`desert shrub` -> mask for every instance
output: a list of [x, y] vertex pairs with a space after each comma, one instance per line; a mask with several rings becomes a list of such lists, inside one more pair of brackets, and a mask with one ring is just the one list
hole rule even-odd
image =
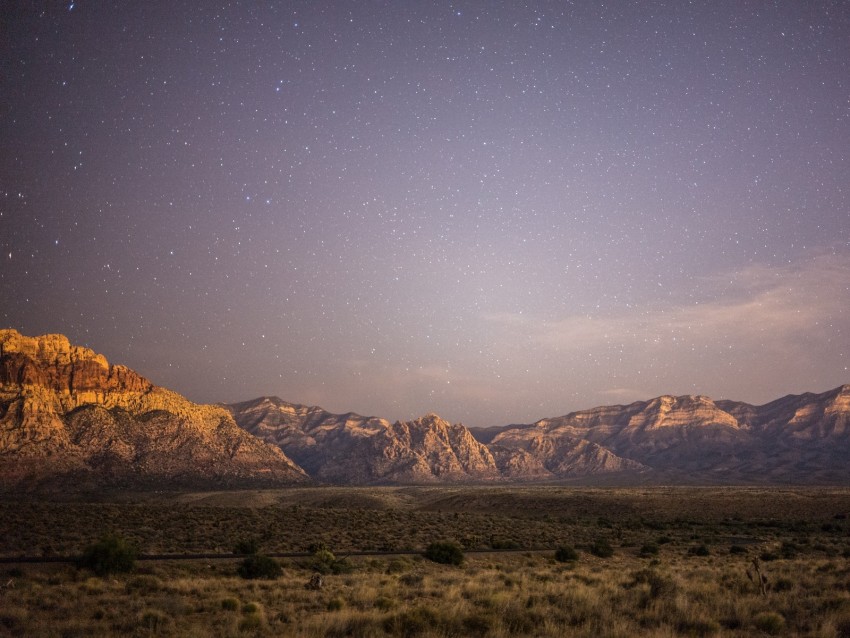
[[78, 567], [89, 569], [99, 576], [104, 576], [112, 574], [130, 572], [134, 568], [137, 551], [127, 540], [117, 535], [107, 535], [96, 543], [87, 547], [78, 561]]
[[655, 570], [650, 568], [636, 571], [632, 575], [632, 581], [624, 586], [627, 588], [635, 587], [641, 584], [645, 584], [649, 586], [648, 591], [640, 597], [638, 604], [640, 608], [645, 608], [654, 600], [672, 597], [676, 592], [678, 588], [675, 580], [670, 577]]
[[336, 597], [329, 600], [326, 607], [328, 611], [338, 611], [342, 609], [345, 605], [344, 601], [341, 597]]
[[688, 555], [693, 556], [705, 557], [710, 555], [710, 549], [704, 544], [702, 544], [697, 546], [693, 546], [688, 549]]
[[508, 539], [493, 537], [491, 537], [490, 541], [490, 545], [492, 549], [497, 550], [511, 550], [520, 548], [520, 544], [512, 539]]
[[775, 612], [763, 612], [754, 617], [754, 624], [756, 628], [770, 635], [777, 635], [783, 631], [785, 627], [785, 622], [784, 617]]
[[442, 564], [454, 565], [458, 566], [462, 564], [464, 560], [464, 556], [462, 548], [457, 543], [447, 541], [445, 542], [432, 542], [426, 549], [424, 555], [425, 558], [434, 562]]
[[322, 544], [313, 554], [309, 565], [313, 570], [322, 574], [329, 574], [327, 573], [338, 574], [349, 573], [353, 570], [353, 566], [345, 559], [337, 559], [333, 553]]
[[137, 593], [142, 595], [151, 594], [161, 590], [163, 584], [161, 580], [155, 576], [148, 574], [144, 574], [135, 576], [126, 583], [126, 588], [128, 593]]
[[246, 615], [241, 619], [238, 626], [240, 631], [245, 632], [255, 632], [261, 629], [265, 623], [264, 617], [258, 613]]
[[382, 595], [377, 598], [374, 603], [375, 608], [380, 610], [387, 611], [395, 607], [396, 603], [393, 599]]
[[420, 587], [424, 582], [424, 575], [420, 573], [409, 573], [402, 575], [399, 579], [400, 583], [408, 587]]
[[729, 550], [730, 554], [735, 555], [739, 555], [746, 554], [747, 552], [746, 548], [742, 546], [738, 545], [732, 545]]
[[488, 616], [481, 613], [476, 613], [465, 617], [462, 621], [463, 636], [485, 636], [490, 635], [492, 628], [492, 619]]
[[721, 631], [721, 625], [713, 619], [699, 618], [680, 619], [676, 624], [676, 630], [680, 635], [697, 636], [712, 636]]
[[408, 636], [417, 636], [433, 630], [439, 625], [439, 619], [434, 611], [427, 607], [417, 607], [412, 609], [403, 611], [397, 614], [387, 617], [384, 622], [384, 630], [391, 635]]
[[567, 562], [576, 561], [578, 558], [578, 554], [572, 546], [568, 545], [562, 545], [557, 548], [555, 552], [555, 560], [559, 562]]
[[780, 557], [778, 554], [774, 552], [766, 550], [760, 554], [760, 559], [763, 561], [768, 562], [776, 560]]
[[776, 592], [789, 591], [794, 588], [794, 583], [790, 578], [780, 577], [773, 583], [771, 589]]
[[604, 538], [597, 538], [589, 548], [590, 553], [601, 558], [607, 558], [613, 556], [614, 551], [609, 541]]
[[642, 545], [639, 551], [639, 555], [642, 557], [647, 557], [656, 556], [659, 552], [659, 548], [657, 544], [649, 542]]
[[243, 578], [248, 579], [277, 579], [282, 573], [282, 569], [279, 563], [273, 558], [260, 554], [251, 554], [241, 561], [237, 569], [237, 573]]
[[221, 600], [221, 608], [226, 611], [236, 611], [239, 607], [239, 601], [234, 598], [226, 598]]
[[242, 539], [238, 541], [234, 547], [233, 552], [234, 554], [243, 555], [250, 555], [259, 553], [260, 546], [258, 540], [253, 538], [248, 539]]
[[795, 543], [787, 541], [783, 541], [780, 547], [780, 554], [782, 558], [788, 559], [795, 558], [799, 551], [799, 547]]
[[406, 572], [411, 566], [410, 562], [405, 559], [398, 558], [394, 558], [388, 562], [385, 570], [387, 574], [391, 574], [402, 573]]
[[148, 609], [141, 614], [139, 623], [141, 627], [154, 634], [167, 629], [172, 622], [171, 618], [161, 611], [157, 609]]

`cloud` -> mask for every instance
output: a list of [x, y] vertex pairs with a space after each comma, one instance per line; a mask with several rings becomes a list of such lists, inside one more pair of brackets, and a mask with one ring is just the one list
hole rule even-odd
[[697, 279], [689, 295], [699, 301], [660, 304], [648, 302], [646, 306], [624, 313], [599, 316], [569, 316], [553, 321], [540, 321], [525, 315], [490, 315], [489, 321], [498, 323], [506, 330], [519, 332], [537, 346], [559, 352], [571, 352], [610, 347], [646, 349], [658, 344], [682, 342], [698, 346], [718, 343], [756, 348], [790, 348], [801, 339], [810, 341], [850, 324], [850, 255], [822, 254], [799, 262], [780, 266], [752, 265], [738, 271]]

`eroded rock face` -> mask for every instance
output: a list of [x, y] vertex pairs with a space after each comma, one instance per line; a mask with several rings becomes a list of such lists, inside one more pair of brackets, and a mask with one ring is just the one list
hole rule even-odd
[[449, 423], [433, 414], [408, 422], [391, 422], [375, 417], [364, 417], [353, 413], [335, 415], [318, 408], [287, 403], [276, 397], [264, 397], [259, 399], [228, 406], [237, 422], [248, 431], [265, 440], [277, 444], [315, 479], [323, 482], [356, 484], [483, 481], [499, 479], [499, 474], [494, 459], [487, 447], [477, 441], [463, 425]]
[[72, 344], [63, 335], [24, 336], [13, 330], [0, 330], [0, 480], [7, 484], [26, 482], [35, 484], [60, 474], [74, 474], [87, 483], [146, 484], [157, 483], [202, 485], [207, 482], [227, 484], [274, 483], [305, 479], [304, 473], [276, 447], [264, 444], [238, 427], [228, 412], [219, 406], [196, 405], [174, 392], [158, 387], [125, 366], [110, 365], [104, 356]]
[[846, 461], [850, 448], [850, 386], [846, 385], [825, 393], [790, 396], [759, 407], [732, 401], [716, 401], [704, 396], [665, 396], [624, 406], [606, 406], [505, 429], [494, 436], [490, 445], [501, 471], [508, 476], [563, 477], [612, 471], [656, 471], [675, 480], [725, 482], [847, 482], [850, 478], [850, 465]]

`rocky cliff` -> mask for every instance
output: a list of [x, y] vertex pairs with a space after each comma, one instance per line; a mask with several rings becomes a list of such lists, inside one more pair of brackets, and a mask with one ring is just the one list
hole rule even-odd
[[[611, 468], [646, 471], [671, 480], [760, 483], [787, 482], [850, 482], [850, 465], [846, 460], [850, 451], [850, 384], [825, 393], [791, 396], [760, 406], [731, 401], [716, 401], [704, 396], [665, 396], [624, 406], [606, 406], [541, 420], [531, 425], [513, 426], [500, 431], [493, 437], [490, 446], [503, 472], [522, 474], [525, 470], [544, 477], [542, 468], [557, 476], [575, 475], [568, 463], [581, 450], [592, 451]], [[554, 470], [560, 461], [567, 461], [567, 473]]]
[[222, 485], [273, 484], [304, 480], [304, 472], [277, 448], [257, 440], [236, 425], [229, 412], [220, 407], [194, 404], [174, 392], [161, 388], [124, 366], [109, 364], [105, 357], [86, 348], [72, 345], [63, 335], [24, 336], [13, 330], [0, 330], [0, 482], [6, 485], [36, 485], [63, 477], [67, 486], [165, 484], [169, 486], [218, 484]]
[[413, 421], [392, 423], [376, 417], [365, 417], [352, 413], [337, 415], [318, 408], [287, 403], [276, 397], [264, 397], [255, 400], [228, 406], [237, 422], [249, 432], [280, 447], [315, 479], [323, 482], [360, 484], [381, 483], [414, 483], [484, 481], [498, 479], [500, 475], [493, 457], [487, 447], [476, 440], [464, 426], [450, 424], [433, 413]]

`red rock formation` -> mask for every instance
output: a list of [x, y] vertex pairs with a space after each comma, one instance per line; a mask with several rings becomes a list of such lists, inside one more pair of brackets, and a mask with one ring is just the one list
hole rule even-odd
[[111, 481], [121, 484], [218, 484], [281, 483], [305, 479], [304, 473], [276, 447], [265, 444], [238, 427], [228, 412], [220, 407], [193, 404], [176, 393], [158, 387], [130, 369], [120, 365], [110, 366], [105, 357], [88, 349], [71, 345], [64, 335], [26, 337], [13, 330], [0, 330], [0, 482], [8, 484], [26, 481], [39, 484], [54, 475], [70, 473], [92, 483]]

